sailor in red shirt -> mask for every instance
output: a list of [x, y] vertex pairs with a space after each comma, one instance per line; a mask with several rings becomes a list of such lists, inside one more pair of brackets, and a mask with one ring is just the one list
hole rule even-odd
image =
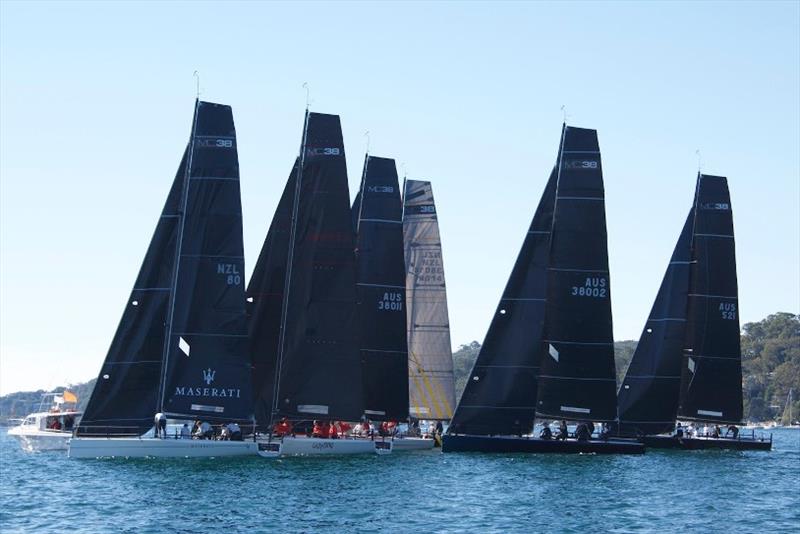
[[338, 431], [335, 422], [332, 421], [330, 424], [329, 431], [329, 437], [332, 439], [338, 439]]
[[292, 431], [292, 426], [289, 422], [287, 418], [284, 417], [283, 419], [274, 425], [273, 432], [278, 436], [284, 436], [289, 435]]
[[313, 426], [312, 437], [323, 437], [322, 434], [322, 427], [320, 423], [320, 422], [315, 420]]
[[339, 421], [338, 424], [340, 431], [342, 435], [346, 435], [352, 428], [352, 426], [348, 423], [343, 421]]

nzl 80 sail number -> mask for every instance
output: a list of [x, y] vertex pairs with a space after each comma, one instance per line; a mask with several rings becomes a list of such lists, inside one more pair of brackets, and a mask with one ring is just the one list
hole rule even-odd
[[584, 284], [581, 286], [571, 286], [570, 291], [571, 296], [599, 298], [607, 298], [608, 294], [608, 285], [606, 277], [586, 277]]

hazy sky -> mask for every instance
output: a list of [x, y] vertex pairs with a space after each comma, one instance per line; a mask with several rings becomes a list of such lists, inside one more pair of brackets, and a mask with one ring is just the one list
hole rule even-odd
[[411, 178], [433, 180], [440, 220], [454, 345], [482, 340], [556, 156], [564, 104], [571, 125], [598, 129], [604, 167], [615, 339], [638, 338], [692, 199], [700, 149], [703, 171], [729, 176], [735, 221], [742, 322], [755, 321], [775, 311], [800, 311], [800, 2], [532, 3], [292, 3], [54, 3], [0, 2], [0, 393], [86, 380], [98, 374], [189, 135], [195, 89], [193, 70], [201, 73], [202, 99], [231, 104], [237, 126], [243, 200], [247, 273], [251, 272], [300, 142], [307, 81], [314, 110], [342, 115], [352, 196], [357, 188], [368, 129], [373, 155], [394, 157]]

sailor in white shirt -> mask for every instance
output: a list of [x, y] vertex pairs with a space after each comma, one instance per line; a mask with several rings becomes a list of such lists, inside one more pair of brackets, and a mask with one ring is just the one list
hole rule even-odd
[[235, 441], [242, 441], [242, 435], [240, 426], [236, 422], [232, 422], [227, 425], [227, 427], [229, 434], [229, 439]]
[[184, 423], [181, 429], [180, 434], [181, 439], [191, 439], [191, 432], [189, 428], [187, 423]]

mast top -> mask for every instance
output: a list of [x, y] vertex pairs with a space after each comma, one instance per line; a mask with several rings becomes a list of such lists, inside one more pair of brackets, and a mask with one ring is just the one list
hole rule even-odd
[[304, 82], [302, 85], [306, 92], [306, 107], [305, 105], [306, 112], [308, 112], [310, 104], [310, 91], [308, 86], [308, 82]]
[[193, 73], [193, 77], [195, 78], [196, 82], [196, 99], [199, 100], [200, 94], [200, 80], [199, 71], [195, 70]]

